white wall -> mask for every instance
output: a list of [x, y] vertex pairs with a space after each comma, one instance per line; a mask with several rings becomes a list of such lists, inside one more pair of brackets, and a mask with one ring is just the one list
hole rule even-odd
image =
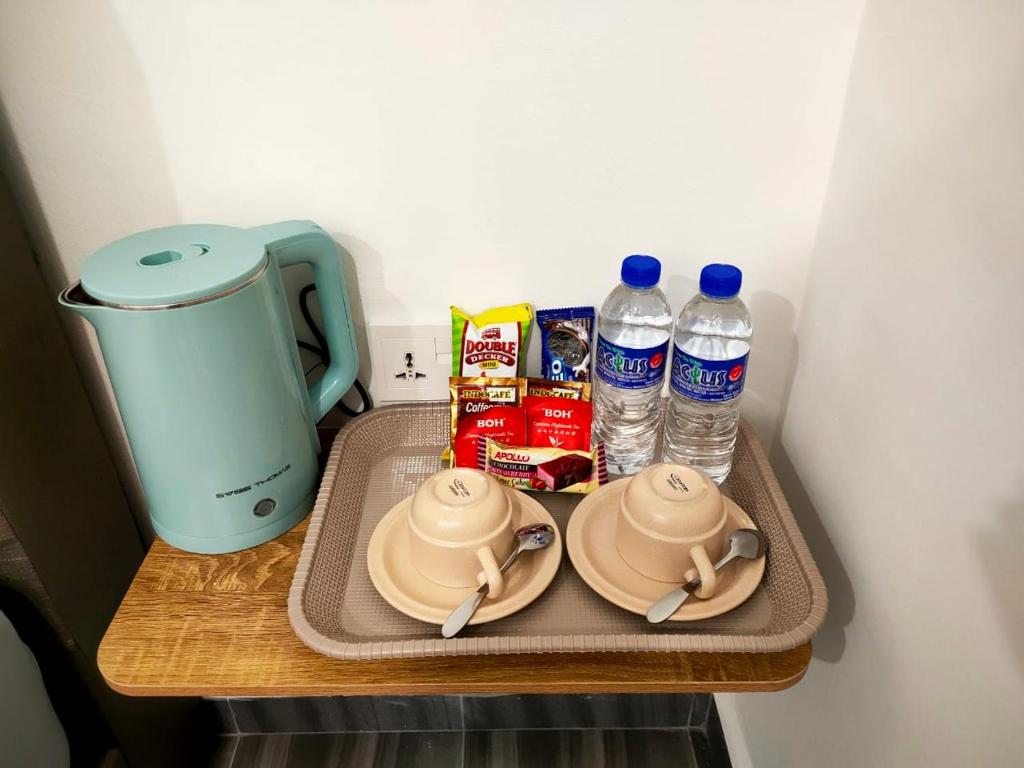
[[450, 302], [473, 309], [529, 299], [538, 306], [599, 302], [614, 283], [622, 255], [647, 251], [663, 258], [671, 300], [679, 307], [691, 293], [702, 263], [727, 259], [744, 266], [759, 339], [748, 385], [748, 413], [770, 439], [789, 387], [793, 331], [838, 125], [861, 1], [703, 2], [350, 2], [65, 2], [58, 5], [16, 0], [0, 4], [0, 93], [16, 155], [9, 162], [35, 215], [33, 224], [54, 288], [75, 277], [86, 255], [122, 234], [167, 223], [209, 221], [247, 226], [293, 217], [315, 218], [351, 252], [365, 319], [372, 323], [445, 324]]
[[799, 362], [776, 462], [830, 589], [832, 608], [805, 681], [784, 694], [730, 697], [721, 703], [736, 765], [777, 766], [1020, 766], [1024, 749], [1024, 557], [1024, 434], [1022, 329], [1024, 325], [1024, 5], [1018, 1], [954, 2], [869, 0], [859, 40], [837, 152], [797, 335]]

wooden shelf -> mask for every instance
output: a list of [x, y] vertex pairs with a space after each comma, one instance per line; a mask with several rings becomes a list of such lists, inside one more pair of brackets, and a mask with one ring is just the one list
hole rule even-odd
[[308, 696], [362, 694], [531, 693], [776, 691], [794, 685], [805, 673], [811, 657], [811, 644], [778, 654], [594, 653], [455, 657], [349, 662], [329, 658], [309, 650], [288, 625], [286, 599], [306, 529], [305, 521], [276, 540], [239, 553], [212, 556], [186, 553], [157, 540], [147, 555], [98, 649], [98, 665], [112, 689], [131, 696]]

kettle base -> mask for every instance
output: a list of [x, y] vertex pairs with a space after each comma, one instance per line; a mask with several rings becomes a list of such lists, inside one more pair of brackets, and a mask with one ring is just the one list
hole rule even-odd
[[151, 517], [151, 521], [158, 536], [173, 547], [189, 552], [201, 554], [225, 554], [250, 548], [264, 543], [288, 531], [304, 519], [312, 509], [317, 493], [316, 488], [291, 510], [262, 526], [233, 535], [218, 537], [197, 537], [180, 534], [165, 528], [156, 519]]

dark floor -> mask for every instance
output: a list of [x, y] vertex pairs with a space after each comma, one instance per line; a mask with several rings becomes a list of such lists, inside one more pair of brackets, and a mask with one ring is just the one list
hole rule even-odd
[[319, 768], [323, 766], [437, 766], [441, 768], [480, 766], [584, 766], [588, 768], [611, 766], [728, 768], [730, 764], [713, 699], [707, 694], [652, 695], [364, 697], [301, 699], [236, 699], [216, 701], [223, 732], [211, 768]]

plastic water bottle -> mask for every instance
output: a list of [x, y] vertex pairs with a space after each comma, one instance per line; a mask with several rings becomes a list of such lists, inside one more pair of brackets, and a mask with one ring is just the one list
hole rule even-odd
[[621, 284], [608, 295], [598, 315], [593, 402], [595, 440], [604, 441], [608, 471], [619, 474], [634, 474], [654, 461], [661, 416], [661, 391], [668, 364], [668, 346], [671, 333], [672, 313], [666, 298], [658, 286], [661, 270], [660, 262], [651, 256], [633, 255], [624, 259], [621, 270]]
[[702, 269], [699, 291], [681, 311], [676, 323], [670, 379], [670, 402], [665, 425], [663, 456], [665, 462], [686, 464], [698, 467], [720, 484], [730, 472], [738, 424], [740, 401], [746, 376], [752, 326], [749, 311], [738, 296], [742, 280], [742, 272], [733, 265], [711, 264]]

